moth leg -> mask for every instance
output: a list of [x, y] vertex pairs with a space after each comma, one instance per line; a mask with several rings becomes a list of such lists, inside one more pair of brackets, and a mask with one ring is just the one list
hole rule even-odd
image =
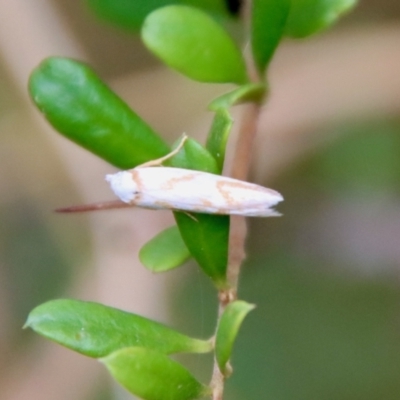
[[182, 138], [178, 146], [172, 151], [166, 155], [160, 158], [153, 160], [147, 162], [136, 167], [137, 168], [148, 167], [155, 166], [159, 166], [165, 161], [171, 158], [178, 153], [182, 148], [188, 137], [186, 134], [183, 134]]
[[199, 222], [197, 218], [192, 214], [190, 212], [184, 211], [180, 211], [185, 214], [190, 218], [196, 222]]

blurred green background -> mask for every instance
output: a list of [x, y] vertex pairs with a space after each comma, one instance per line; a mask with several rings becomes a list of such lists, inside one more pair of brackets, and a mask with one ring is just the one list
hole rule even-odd
[[[333, 30], [307, 42], [285, 42], [271, 69], [271, 103], [265, 109], [252, 168], [252, 180], [279, 190], [286, 200], [279, 208], [284, 215], [283, 219], [249, 219], [248, 258], [241, 277], [240, 298], [258, 305], [244, 323], [233, 357], [234, 374], [228, 382], [227, 400], [270, 399], [394, 400], [400, 397], [400, 189], [400, 4], [395, 0], [365, 0]], [[66, 296], [100, 301], [135, 311], [145, 302], [148, 313], [196, 336], [211, 336], [216, 314], [216, 298], [210, 284], [192, 264], [170, 274], [168, 278], [148, 277], [165, 286], [165, 294], [139, 280], [136, 231], [153, 222], [149, 212], [95, 217], [82, 216], [60, 217], [51, 212], [55, 207], [103, 199], [107, 191], [98, 182], [110, 167], [52, 134], [44, 134], [24, 91], [28, 72], [45, 53], [83, 57], [123, 97], [171, 142], [184, 131], [204, 141], [210, 117], [204, 110], [208, 100], [227, 89], [193, 83], [158, 68], [157, 62], [142, 48], [138, 38], [98, 20], [83, 3], [57, 0], [40, 2], [26, 0], [0, 5], [1, 24], [0, 37], [0, 400], [123, 399], [131, 397], [102, 374], [95, 361], [72, 356], [21, 328], [29, 311], [44, 300]], [[141, 284], [149, 297], [128, 298], [116, 283], [108, 290], [109, 276], [117, 276], [119, 263], [133, 268], [120, 278], [133, 293]], [[202, 378], [208, 380], [210, 359], [199, 356], [183, 359]], [[118, 218], [127, 219], [132, 231], [113, 226]], [[111, 244], [106, 257], [99, 250], [99, 239]], [[163, 294], [172, 300], [168, 312]], [[44, 38], [54, 39], [54, 43], [45, 43]]]

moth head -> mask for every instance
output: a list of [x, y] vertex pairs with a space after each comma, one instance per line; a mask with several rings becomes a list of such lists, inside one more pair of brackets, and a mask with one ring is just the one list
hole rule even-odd
[[131, 171], [122, 171], [114, 174], [109, 174], [105, 176], [106, 181], [110, 183], [111, 188], [117, 197], [122, 201], [126, 203], [130, 203], [134, 200], [135, 196], [138, 192], [138, 188], [136, 183], [133, 178]]

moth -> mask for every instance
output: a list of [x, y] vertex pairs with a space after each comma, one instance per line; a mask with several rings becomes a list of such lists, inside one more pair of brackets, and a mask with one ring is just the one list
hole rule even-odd
[[149, 162], [129, 170], [106, 175], [106, 180], [110, 185], [112, 190], [120, 200], [116, 202], [102, 203], [95, 205], [72, 207], [58, 211], [83, 211], [99, 209], [136, 206], [151, 209], [164, 209], [188, 212], [229, 215], [239, 215], [249, 217], [270, 217], [282, 215], [272, 208], [284, 199], [282, 195], [274, 190], [255, 184], [219, 175], [193, 170], [161, 166], [162, 162], [179, 152], [188, 137], [184, 136], [179, 146], [173, 151], [164, 157]]
[[275, 191], [255, 184], [209, 173], [184, 169], [167, 167], [153, 167], [140, 167], [106, 176], [106, 180], [110, 183], [111, 188], [121, 201], [130, 205], [153, 209], [167, 209], [212, 214], [225, 214], [261, 217], [279, 216], [280, 214], [271, 208], [283, 200], [282, 195]]

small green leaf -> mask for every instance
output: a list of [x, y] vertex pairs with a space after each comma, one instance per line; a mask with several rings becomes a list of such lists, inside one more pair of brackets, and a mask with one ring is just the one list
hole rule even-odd
[[139, 253], [140, 260], [145, 267], [154, 272], [163, 272], [172, 269], [181, 265], [190, 258], [190, 253], [182, 239], [181, 235], [177, 226], [173, 226], [161, 232], [143, 246]]
[[216, 111], [220, 109], [226, 109], [239, 104], [247, 102], [254, 102], [258, 103], [262, 101], [265, 95], [266, 87], [264, 83], [252, 83], [243, 85], [233, 90], [218, 97], [211, 102], [208, 107], [209, 110]]
[[210, 277], [218, 288], [223, 289], [227, 287], [227, 280], [226, 278], [230, 217], [228, 216], [192, 213], [174, 212], [174, 216], [184, 241], [191, 254], [198, 263], [203, 271]]
[[[219, 169], [216, 160], [211, 153], [198, 142], [191, 138], [187, 138], [182, 149], [178, 153], [164, 164], [174, 167], [195, 170], [199, 170], [205, 172], [214, 173], [218, 173]], [[172, 147], [175, 148], [179, 145], [181, 139], [177, 140]]]
[[243, 85], [232, 91], [218, 97], [211, 102], [208, 108], [216, 113], [207, 139], [206, 147], [217, 161], [218, 165], [218, 173], [222, 172], [225, 156], [226, 146], [233, 123], [233, 121], [228, 109], [233, 106], [246, 102], [261, 102], [265, 96], [266, 87], [264, 83], [252, 83]]
[[[85, 0], [89, 7], [101, 18], [117, 25], [121, 27], [135, 32], [139, 30], [141, 25], [148, 14], [156, 9], [167, 5], [176, 3], [176, 0], [148, 0], [144, 1], [122, 0]], [[199, 2], [195, 0], [179, 0], [181, 4], [193, 5], [215, 15], [225, 17], [229, 16], [225, 4], [224, 0], [203, 0]]]
[[148, 15], [142, 27], [142, 38], [147, 47], [166, 64], [192, 79], [204, 82], [230, 83], [242, 84], [247, 81], [245, 63], [241, 53], [237, 46], [220, 25], [205, 13], [192, 7], [174, 5], [161, 8]]
[[227, 306], [220, 320], [216, 335], [216, 347], [215, 349], [216, 357], [219, 367], [222, 372], [226, 372], [226, 365], [231, 356], [233, 345], [243, 320], [248, 313], [255, 308], [255, 306], [243, 301], [235, 301]]
[[206, 147], [214, 157], [217, 162], [218, 166], [218, 172], [222, 173], [225, 157], [226, 147], [229, 136], [233, 123], [233, 121], [229, 113], [226, 109], [222, 108], [216, 111], [210, 131], [207, 140]]
[[252, 5], [251, 42], [254, 58], [259, 71], [263, 74], [277, 47], [281, 39], [284, 34], [285, 26], [290, 11], [291, 0], [253, 0]]
[[344, 14], [348, 12], [357, 4], [357, 0], [292, 0], [291, 8], [285, 29], [287, 35], [297, 38], [302, 38], [328, 28], [333, 24]]
[[139, 346], [153, 349], [167, 354], [181, 352], [192, 352], [199, 353], [211, 351], [211, 346], [209, 342], [188, 337], [159, 323], [134, 314], [96, 303], [64, 299], [47, 302], [37, 307], [31, 312], [25, 325], [41, 335], [62, 345], [80, 353], [95, 358], [102, 357], [124, 347]]
[[70, 59], [53, 57], [45, 60], [33, 71], [29, 81], [29, 91], [34, 102], [48, 120], [61, 134], [114, 165], [122, 169], [132, 168], [142, 163], [162, 156], [169, 152], [169, 148], [161, 138], [113, 92], [107, 87], [91, 69], [82, 63]]
[[196, 399], [203, 396], [210, 395], [211, 390], [196, 380], [188, 370], [178, 363], [170, 359], [164, 354], [151, 350], [139, 347], [130, 347], [115, 352], [100, 360], [104, 364], [115, 379], [131, 393], [145, 400], [189, 400]]

